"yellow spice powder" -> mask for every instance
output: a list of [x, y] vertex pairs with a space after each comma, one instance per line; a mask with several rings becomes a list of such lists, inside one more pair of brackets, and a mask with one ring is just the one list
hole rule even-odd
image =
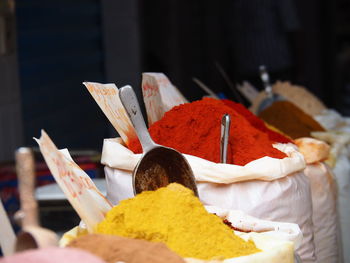
[[235, 235], [233, 231], [226, 225], [222, 221], [218, 216], [208, 213], [198, 198], [194, 196], [193, 192], [179, 184], [173, 183], [164, 188], [161, 188], [155, 191], [146, 191], [131, 199], [125, 200], [118, 205], [112, 208], [107, 214], [105, 219], [97, 226], [96, 233], [106, 234], [110, 234], [127, 237], [165, 243], [169, 248], [183, 257], [189, 257], [208, 260], [213, 259], [224, 259], [252, 254], [260, 251], [251, 240], [247, 242]]

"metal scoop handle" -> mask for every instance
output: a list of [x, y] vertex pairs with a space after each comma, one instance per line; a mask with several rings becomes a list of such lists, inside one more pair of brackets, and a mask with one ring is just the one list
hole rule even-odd
[[221, 126], [221, 142], [220, 147], [221, 145], [220, 152], [220, 159], [221, 163], [227, 163], [227, 151], [229, 138], [230, 128], [231, 118], [230, 120], [230, 115], [226, 114], [222, 117]]
[[269, 75], [268, 73], [265, 65], [261, 65], [259, 68], [260, 73], [260, 77], [263, 83], [265, 91], [268, 97], [272, 98], [273, 96], [272, 85], [271, 87]]
[[136, 131], [138, 137], [141, 143], [143, 150], [143, 152], [147, 152], [153, 148], [157, 146], [152, 139], [149, 133], [142, 115], [138, 101], [135, 92], [131, 86], [124, 86], [119, 91], [119, 96], [122, 103]]

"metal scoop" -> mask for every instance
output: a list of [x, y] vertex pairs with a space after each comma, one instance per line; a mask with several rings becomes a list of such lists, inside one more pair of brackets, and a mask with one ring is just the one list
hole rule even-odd
[[120, 99], [135, 129], [143, 149], [143, 156], [136, 166], [133, 172], [133, 182], [134, 194], [140, 193], [143, 191], [155, 190], [174, 182], [181, 184], [193, 191], [197, 197], [198, 193], [193, 173], [191, 167], [181, 153], [173, 149], [156, 144], [151, 138], [146, 126], [135, 94], [133, 90], [130, 86], [125, 86], [119, 90]]
[[263, 83], [266, 95], [267, 95], [265, 99], [262, 101], [258, 107], [257, 112], [258, 114], [270, 106], [275, 102], [277, 101], [281, 101], [285, 100], [285, 98], [275, 93], [273, 93], [272, 87], [270, 83], [270, 80], [269, 75], [265, 66], [263, 65], [262, 64], [259, 68], [260, 74], [261, 79]]
[[22, 231], [18, 234], [15, 246], [15, 251], [18, 252], [29, 249], [42, 248], [52, 246], [57, 246], [58, 242], [57, 235], [52, 231], [39, 226], [38, 213], [38, 206], [34, 196], [35, 181], [34, 160], [32, 151], [28, 148], [19, 148], [16, 152], [16, 169], [19, 182], [19, 188], [21, 208], [15, 215], [16, 220], [21, 222], [22, 227]]

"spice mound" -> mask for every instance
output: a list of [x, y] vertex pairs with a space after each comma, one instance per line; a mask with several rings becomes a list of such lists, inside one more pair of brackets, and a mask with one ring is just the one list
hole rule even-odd
[[145, 191], [131, 199], [124, 200], [118, 205], [114, 207], [107, 213], [106, 217], [97, 227], [96, 232], [103, 234], [111, 234], [126, 237], [164, 243], [173, 251], [183, 257], [197, 258], [206, 260], [215, 259], [223, 259], [237, 257], [252, 254], [260, 251], [252, 241], [246, 241], [237, 236], [228, 226], [224, 224], [220, 218], [213, 214], [208, 213], [197, 197], [195, 197], [192, 191], [179, 184], [174, 183], [154, 191]]
[[287, 100], [295, 104], [306, 113], [312, 115], [317, 115], [327, 108], [326, 107], [321, 100], [312, 93], [307, 89], [305, 87], [294, 85], [288, 82], [277, 81], [273, 86], [273, 91], [289, 99]]
[[249, 123], [257, 129], [261, 131], [266, 133], [271, 141], [277, 142], [280, 143], [294, 143], [290, 139], [278, 132], [273, 130], [266, 125], [263, 120], [262, 120], [255, 115], [241, 104], [232, 101], [227, 99], [223, 99], [222, 101], [228, 106], [232, 108], [237, 112], [243, 116]]
[[[152, 125], [149, 130], [152, 138], [156, 143], [176, 149], [182, 153], [196, 156], [216, 163], [220, 162], [220, 130], [222, 115], [229, 114], [231, 118], [230, 134], [229, 139], [227, 159], [228, 164], [244, 165], [254, 160], [267, 156], [275, 158], [283, 158], [287, 156], [272, 146], [276, 141], [269, 138], [268, 134], [256, 128], [243, 116], [220, 100], [206, 98], [202, 100], [184, 104], [177, 106], [166, 112], [162, 119]], [[137, 139], [131, 141], [128, 146], [134, 153], [142, 153], [141, 145]]]
[[259, 116], [261, 118], [269, 124], [272, 125], [291, 137], [291, 138], [295, 139], [303, 137], [310, 137], [312, 131], [325, 131], [325, 129], [315, 120], [309, 115], [299, 108], [294, 104], [288, 101], [277, 101], [260, 113]]
[[69, 245], [69, 247], [78, 248], [88, 251], [93, 254], [100, 257], [108, 263], [115, 263], [119, 261], [126, 262], [133, 262], [144, 263], [148, 262], [159, 263], [165, 262], [170, 263], [184, 263], [185, 261], [175, 253], [169, 250], [165, 245], [161, 243], [147, 242], [147, 241], [121, 237], [110, 235], [90, 234], [88, 235], [82, 236], [72, 241]]

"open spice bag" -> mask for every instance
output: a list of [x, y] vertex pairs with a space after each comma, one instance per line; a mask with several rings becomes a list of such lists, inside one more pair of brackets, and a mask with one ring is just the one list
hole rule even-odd
[[[302, 171], [305, 167], [304, 158], [292, 145], [278, 145], [289, 156], [281, 160], [267, 157], [256, 160], [244, 166], [214, 163], [191, 155], [185, 155], [194, 173], [201, 201], [205, 204], [216, 206], [227, 209], [240, 210], [250, 215], [266, 220], [295, 223], [300, 226], [304, 237], [301, 245], [297, 251], [305, 262], [312, 262], [315, 258], [314, 252], [311, 197], [309, 181]], [[107, 197], [114, 204], [133, 196], [132, 181], [132, 171], [141, 157], [141, 154], [135, 154], [123, 145], [121, 139], [105, 139], [101, 161], [105, 166], [105, 171], [107, 183]]]
[[322, 141], [311, 138], [300, 138], [295, 141], [300, 150], [304, 155], [307, 165], [304, 171], [305, 175], [309, 178], [311, 187], [312, 201], [315, 249], [318, 263], [331, 263], [342, 262], [342, 247], [339, 217], [337, 206], [337, 183], [334, 174], [328, 165], [322, 162], [328, 158], [330, 151], [330, 146]]
[[[302, 258], [304, 262], [315, 262], [315, 258], [313, 238], [312, 207], [309, 180], [303, 173], [305, 166], [304, 159], [293, 144], [278, 144], [274, 146], [285, 153], [287, 157], [280, 159], [265, 157], [255, 160], [243, 166], [237, 165], [215, 163], [192, 155], [185, 155], [191, 166], [196, 179], [200, 198], [204, 204], [217, 206], [228, 209], [240, 210], [253, 216], [266, 220], [295, 223], [300, 226], [304, 237], [302, 244], [297, 251]], [[127, 148], [122, 139], [104, 139], [102, 158], [101, 162], [105, 165], [105, 172], [108, 185], [107, 189], [109, 200], [116, 204], [122, 200], [133, 196], [132, 183], [132, 172], [142, 154], [135, 154]]]
[[[238, 263], [243, 262], [249, 263], [258, 262], [274, 262], [279, 263], [284, 262], [293, 263], [293, 251], [300, 246], [303, 237], [299, 226], [295, 224], [262, 220], [248, 215], [242, 211], [230, 210], [212, 206], [205, 206], [206, 210], [210, 213], [213, 213], [220, 217], [224, 221], [228, 222], [234, 230], [235, 234], [246, 240], [252, 240], [261, 251], [263, 252], [242, 257], [227, 259], [222, 261], [218, 260], [214, 262]], [[81, 233], [87, 233], [83, 226], [79, 226], [65, 233], [60, 241], [60, 246], [64, 247], [68, 245], [72, 240], [81, 235]], [[185, 262], [201, 262], [206, 263], [211, 261], [189, 258], [185, 258]]]
[[[62, 246], [66, 245], [73, 239], [88, 232], [93, 232], [96, 224], [103, 220], [107, 211], [111, 210], [111, 205], [101, 194], [91, 180], [72, 160], [67, 150], [63, 150], [59, 151], [45, 132], [42, 132], [41, 138], [37, 140], [41, 151], [55, 179], [65, 194], [67, 198], [81, 218], [87, 224], [82, 224], [64, 234], [60, 242]], [[299, 226], [295, 224], [267, 221], [252, 217], [240, 211], [234, 211], [211, 206], [206, 208], [208, 212], [216, 214], [231, 223], [232, 226], [239, 230], [235, 231], [237, 235], [246, 240], [252, 240], [261, 251], [261, 252], [246, 256], [224, 260], [223, 262], [230, 262], [234, 263], [247, 262], [273, 262], [292, 263], [294, 258], [293, 255], [294, 247], [299, 247], [302, 236]], [[188, 262], [205, 262], [207, 261], [192, 259], [184, 259]]]
[[[342, 116], [333, 109], [327, 109], [322, 102], [305, 88], [293, 85], [287, 82], [276, 82], [273, 87], [274, 92], [278, 93], [297, 105], [301, 110], [314, 118], [327, 131], [317, 132], [312, 132], [311, 135], [316, 138], [331, 144], [330, 154], [323, 160], [332, 168], [333, 172], [330, 172], [326, 165], [316, 160], [312, 161], [309, 158], [307, 167], [305, 171], [311, 182], [313, 201], [315, 232], [315, 236], [316, 248], [319, 262], [335, 262], [341, 261], [341, 255], [336, 249], [337, 240], [331, 238], [332, 233], [336, 238], [335, 228], [338, 224], [333, 225], [324, 223], [326, 227], [321, 228], [322, 222], [336, 222], [336, 205], [337, 203], [340, 220], [342, 241], [338, 243], [340, 248], [342, 243], [344, 247], [350, 247], [350, 231], [350, 210], [348, 205], [350, 201], [350, 164], [347, 147], [350, 137], [350, 119]], [[260, 93], [252, 108], [256, 110], [264, 95]], [[344, 253], [345, 262], [350, 262], [350, 251], [345, 248]], [[334, 186], [337, 186], [338, 191], [334, 192]], [[325, 191], [322, 195], [320, 191]], [[310, 156], [310, 150], [307, 154]], [[326, 207], [330, 208], [327, 211]]]

